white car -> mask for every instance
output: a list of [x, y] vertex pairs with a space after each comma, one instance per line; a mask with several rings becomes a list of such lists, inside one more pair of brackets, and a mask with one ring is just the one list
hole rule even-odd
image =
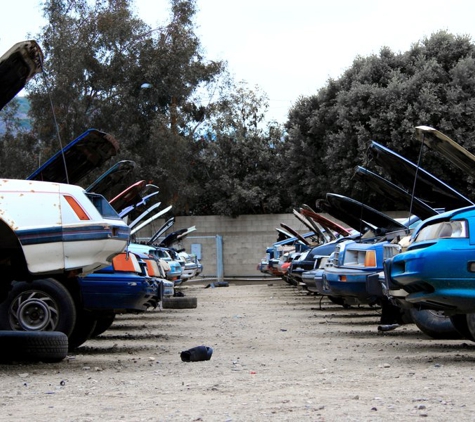
[[[61, 331], [68, 336], [77, 335], [84, 329], [80, 289], [78, 277], [110, 265], [113, 257], [124, 250], [129, 240], [130, 229], [102, 195], [87, 192], [80, 186], [61, 183], [51, 178], [57, 160], [53, 157], [41, 171], [40, 179], [50, 181], [0, 179], [0, 269], [2, 276], [0, 284], [0, 330], [37, 331]], [[0, 58], [0, 110], [6, 105], [42, 67], [43, 55], [36, 41], [25, 41], [16, 44]], [[87, 172], [95, 165], [101, 164], [114, 155], [118, 147], [117, 142], [110, 135], [94, 130], [89, 130], [66, 147], [63, 153], [83, 166], [83, 170]], [[98, 155], [91, 161], [81, 161], [80, 151], [89, 156], [95, 149]], [[54, 177], [64, 177], [64, 166], [57, 166], [61, 173]], [[94, 141], [89, 149], [87, 144], [90, 140]]]
[[[3, 245], [0, 249], [2, 266], [7, 262], [17, 262], [24, 259], [26, 265], [24, 269], [31, 275], [48, 274], [73, 271], [81, 275], [94, 271], [110, 264], [112, 257], [124, 249], [129, 237], [129, 228], [101, 195], [87, 193], [79, 186], [45, 182], [2, 179], [0, 183], [0, 231]], [[12, 269], [8, 272], [19, 272], [19, 269]]]

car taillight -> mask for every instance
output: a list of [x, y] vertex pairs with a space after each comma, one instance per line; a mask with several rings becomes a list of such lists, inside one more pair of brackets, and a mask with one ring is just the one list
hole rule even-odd
[[148, 274], [152, 277], [159, 277], [160, 275], [159, 269], [157, 264], [156, 262], [149, 259], [147, 260], [146, 261]]
[[114, 270], [120, 272], [132, 272], [141, 273], [140, 266], [135, 255], [128, 253], [120, 253], [114, 257], [112, 261]]
[[90, 220], [89, 216], [86, 213], [76, 200], [72, 197], [68, 195], [64, 195], [65, 200], [66, 200], [73, 210], [74, 212], [80, 220]]

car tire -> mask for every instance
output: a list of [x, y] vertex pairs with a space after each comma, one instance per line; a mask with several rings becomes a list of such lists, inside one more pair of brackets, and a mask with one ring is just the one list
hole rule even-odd
[[473, 338], [475, 338], [475, 313], [468, 313], [470, 314], [466, 314], [466, 319], [468, 328]]
[[90, 338], [94, 338], [97, 337], [102, 334], [110, 328], [115, 320], [116, 316], [116, 314], [111, 314], [109, 315], [102, 315], [97, 318], [96, 325], [92, 333]]
[[170, 297], [168, 298], [163, 298], [162, 303], [162, 307], [165, 309], [186, 309], [197, 308], [197, 297]]
[[401, 308], [401, 307], [394, 304], [388, 299], [384, 296], [381, 300], [381, 315], [380, 324], [385, 325], [395, 324], [402, 325], [414, 322], [413, 321], [408, 309]]
[[412, 308], [411, 313], [412, 318], [417, 327], [425, 334], [434, 339], [461, 339], [462, 335], [457, 331], [449, 317], [444, 315], [439, 311], [423, 309], [423, 310]]
[[333, 304], [340, 305], [345, 309], [350, 309], [351, 307], [345, 300], [343, 297], [333, 296], [327, 296], [328, 298]]
[[468, 340], [475, 341], [475, 337], [474, 336], [470, 330], [468, 323], [468, 315], [466, 314], [458, 314], [450, 316], [450, 319], [455, 328], [462, 336], [464, 338]]
[[72, 332], [69, 337], [69, 350], [72, 351], [76, 349], [86, 342], [91, 336], [96, 326], [97, 318], [94, 314], [85, 311], [81, 311], [77, 313], [76, 323]]
[[47, 363], [58, 362], [62, 360], [67, 356], [68, 350], [68, 337], [62, 332], [51, 331], [47, 332], [43, 331], [0, 331], [0, 342], [2, 346], [0, 349], [0, 361], [5, 363], [28, 361], [28, 362], [41, 361]]
[[76, 308], [71, 295], [67, 289], [60, 283], [53, 279], [49, 278], [36, 280], [29, 282], [22, 281], [14, 282], [6, 300], [0, 303], [0, 330], [27, 331], [60, 331], [68, 336], [72, 333], [76, 320]]

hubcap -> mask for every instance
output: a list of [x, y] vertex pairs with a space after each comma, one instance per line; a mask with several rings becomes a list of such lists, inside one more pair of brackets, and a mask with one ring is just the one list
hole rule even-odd
[[22, 293], [15, 298], [10, 308], [10, 325], [14, 330], [37, 331], [54, 331], [58, 322], [58, 309], [54, 300], [49, 296], [43, 292], [39, 291], [28, 291]]

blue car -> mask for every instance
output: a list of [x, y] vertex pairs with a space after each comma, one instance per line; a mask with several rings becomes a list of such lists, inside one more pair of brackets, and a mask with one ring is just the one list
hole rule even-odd
[[449, 314], [461, 314], [475, 312], [475, 205], [464, 208], [446, 212], [428, 219], [424, 221], [414, 234], [413, 240], [405, 252], [401, 253], [386, 261], [385, 268], [387, 277], [391, 283], [402, 288], [408, 293], [404, 300], [410, 303], [429, 308], [444, 311]]
[[155, 308], [161, 299], [159, 279], [151, 277], [145, 266], [145, 262], [132, 253], [122, 253], [113, 258], [113, 265], [102, 269], [79, 279], [83, 308], [95, 312], [106, 311], [115, 314], [129, 312], [143, 312], [150, 308]]
[[404, 236], [409, 229], [409, 225], [414, 221], [402, 223], [356, 200], [336, 194], [327, 194], [326, 199], [334, 209], [345, 210], [355, 216], [361, 216], [361, 224], [369, 228], [358, 241], [348, 240], [337, 244], [332, 257], [324, 270], [322, 278], [322, 284], [331, 295], [344, 298], [345, 303], [349, 305], [356, 304], [377, 304], [379, 297], [368, 291], [367, 285], [375, 282], [378, 283], [379, 273], [383, 271], [383, 246], [398, 236]]

